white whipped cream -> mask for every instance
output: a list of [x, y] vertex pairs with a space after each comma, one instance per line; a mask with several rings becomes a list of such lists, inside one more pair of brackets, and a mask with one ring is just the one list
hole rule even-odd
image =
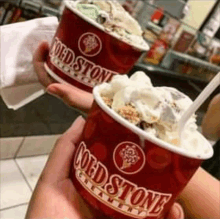
[[196, 120], [196, 116], [194, 115], [188, 120], [184, 128], [181, 142], [179, 142], [178, 129], [178, 123], [181, 117], [188, 107], [192, 104], [192, 100], [187, 96], [174, 88], [168, 87], [153, 87], [150, 78], [143, 72], [139, 71], [134, 74], [129, 79], [127, 75], [115, 75], [110, 83], [105, 83], [99, 86], [100, 95], [113, 99], [112, 109], [117, 112], [118, 109], [128, 104], [132, 104], [139, 113], [141, 120], [151, 125], [146, 125], [144, 129], [145, 132], [152, 136], [174, 145], [184, 148], [188, 151], [200, 154], [201, 150], [207, 150], [207, 145], [199, 135], [197, 129]]

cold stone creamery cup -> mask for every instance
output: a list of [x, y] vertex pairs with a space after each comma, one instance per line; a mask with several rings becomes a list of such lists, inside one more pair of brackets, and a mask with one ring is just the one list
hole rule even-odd
[[105, 31], [103, 26], [82, 14], [81, 12], [71, 6], [70, 1], [65, 1], [65, 8], [59, 25], [51, 46], [50, 51], [45, 67], [47, 71], [53, 78], [62, 83], [67, 83], [92, 93], [92, 88], [96, 85], [105, 82], [110, 81], [115, 74], [127, 74], [129, 71], [140, 57], [144, 51], [148, 51], [148, 47], [139, 47], [131, 45], [119, 39]]
[[99, 86], [96, 86], [93, 92], [95, 100], [88, 116], [81, 140], [77, 145], [74, 157], [73, 169], [71, 177], [77, 190], [88, 203], [111, 218], [145, 218], [149, 219], [162, 218], [166, 215], [177, 197], [189, 181], [200, 165], [202, 161], [209, 158], [213, 155], [213, 151], [209, 142], [204, 139], [205, 142], [210, 149], [197, 157], [187, 152], [183, 149], [169, 144], [159, 139], [150, 137], [147, 133], [140, 129], [121, 117], [114, 111], [105, 105], [99, 93]]

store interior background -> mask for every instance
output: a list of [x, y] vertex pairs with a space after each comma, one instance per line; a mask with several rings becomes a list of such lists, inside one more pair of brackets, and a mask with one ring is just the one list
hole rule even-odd
[[[220, 69], [220, 0], [137, 0], [125, 1], [121, 1], [124, 6], [140, 23], [144, 31], [144, 37], [152, 49], [156, 42], [161, 42], [161, 37], [166, 26], [169, 22], [176, 25], [169, 39], [165, 40], [165, 44], [163, 53], [153, 57], [146, 53], [142, 57], [129, 73], [129, 75], [138, 70], [142, 70], [146, 72], [153, 82], [154, 86], [170, 86], [175, 87], [189, 96], [193, 100], [198, 96], [201, 91]], [[1, 183], [0, 218], [4, 219], [9, 218], [23, 218], [32, 192], [42, 169], [47, 159], [48, 155], [56, 140], [72, 123], [82, 112], [66, 106], [63, 102], [52, 96], [46, 94], [16, 111], [7, 109], [0, 96], [0, 107], [1, 111], [0, 124], [0, 141]], [[62, 1], [56, 0], [10, 0], [4, 1], [0, 0], [0, 21], [1, 25], [5, 25], [16, 22], [22, 22], [39, 17], [57, 16], [59, 19], [63, 8]], [[219, 91], [219, 87], [205, 102], [197, 112], [197, 122], [199, 126], [206, 111], [208, 104], [212, 98]]]

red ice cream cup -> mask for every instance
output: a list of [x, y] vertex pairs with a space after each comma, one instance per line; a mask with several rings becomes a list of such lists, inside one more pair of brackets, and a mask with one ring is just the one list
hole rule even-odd
[[208, 148], [206, 152], [197, 156], [179, 147], [173, 146], [159, 139], [150, 136], [145, 132], [136, 126], [124, 119], [106, 105], [105, 104], [99, 94], [99, 86], [96, 86], [93, 92], [95, 100], [86, 122], [82, 137], [76, 148], [73, 159], [73, 169], [71, 177], [78, 191], [86, 201], [96, 209], [102, 212], [106, 215], [116, 219], [123, 218], [145, 218], [150, 219], [163, 218], [168, 212], [177, 197], [187, 184], [200, 165], [203, 160], [210, 158], [213, 154], [213, 150], [209, 142], [201, 135]]
[[50, 48], [50, 52], [45, 65], [46, 70], [53, 78], [62, 83], [68, 83], [91, 93], [94, 86], [103, 82], [108, 82], [116, 74], [126, 74], [134, 65], [137, 62], [141, 55], [149, 49], [148, 45], [144, 46], [135, 46], [123, 41], [116, 36], [114, 36], [105, 30], [103, 26], [82, 14], [81, 12], [71, 6], [71, 1], [66, 1], [64, 11], [56, 33]]

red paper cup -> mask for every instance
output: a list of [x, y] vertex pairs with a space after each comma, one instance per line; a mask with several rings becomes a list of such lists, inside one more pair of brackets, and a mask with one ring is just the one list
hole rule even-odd
[[213, 154], [213, 150], [209, 142], [205, 138], [204, 140], [210, 150], [196, 156], [187, 152], [182, 148], [173, 146], [161, 140], [152, 137], [142, 130], [121, 117], [111, 109], [106, 106], [99, 94], [99, 86], [96, 86], [93, 92], [95, 100], [86, 122], [82, 137], [76, 148], [74, 155], [73, 166], [71, 177], [78, 191], [86, 201], [96, 209], [113, 218], [145, 218], [149, 219], [162, 218], [166, 215], [177, 197], [189, 181], [200, 165], [203, 160], [210, 158]]
[[47, 71], [53, 78], [62, 83], [68, 83], [91, 93], [94, 86], [103, 82], [108, 82], [116, 74], [127, 74], [143, 53], [149, 49], [146, 43], [146, 47], [139, 47], [131, 45], [125, 42], [105, 31], [102, 25], [85, 16], [80, 12], [72, 7], [71, 6], [71, 1], [66, 1], [64, 11], [59, 25], [51, 46], [50, 51], [45, 67]]

